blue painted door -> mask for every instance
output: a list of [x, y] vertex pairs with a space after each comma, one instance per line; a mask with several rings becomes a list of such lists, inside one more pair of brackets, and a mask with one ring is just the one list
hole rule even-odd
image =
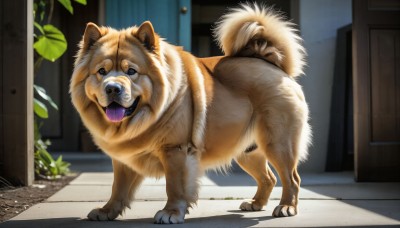
[[106, 26], [110, 26], [116, 28], [123, 28], [130, 27], [134, 25], [138, 25], [147, 20], [151, 21], [156, 32], [168, 42], [177, 45], [183, 46], [185, 50], [190, 51], [191, 47], [191, 0], [105, 0], [105, 18]]

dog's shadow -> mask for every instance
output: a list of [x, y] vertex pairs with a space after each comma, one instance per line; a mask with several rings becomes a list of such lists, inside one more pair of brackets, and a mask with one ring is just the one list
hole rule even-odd
[[[255, 226], [261, 222], [264, 221], [270, 220], [275, 218], [271, 216], [251, 217], [246, 217], [245, 214], [253, 212], [247, 211], [249, 212], [238, 210], [231, 210], [227, 211], [230, 214], [212, 216], [200, 217], [189, 217], [185, 219], [185, 223], [183, 225], [179, 224], [175, 225], [168, 225], [168, 227], [190, 227], [201, 228], [208, 227], [212, 228], [216, 227], [221, 228], [242, 228]], [[160, 224], [153, 224], [153, 218], [147, 218], [143, 219], [134, 219], [120, 220], [120, 222], [127, 223], [136, 227], [160, 227]]]
[[228, 228], [237, 227], [249, 227], [254, 226], [258, 224], [263, 221], [274, 219], [275, 218], [271, 216], [251, 217], [245, 217], [245, 214], [253, 212], [247, 212], [239, 210], [230, 210], [226, 212], [230, 213], [228, 214], [215, 216], [201, 217], [190, 218], [186, 219], [185, 223], [191, 227], [230, 227]]
[[[1, 224], [0, 227], [55, 227], [59, 228], [68, 227], [86, 227], [90, 228], [115, 227], [162, 227], [162, 225], [156, 224], [153, 223], [153, 218], [125, 219], [118, 219], [114, 221], [104, 221], [106, 222], [90, 221], [87, 219], [72, 217], [66, 218], [37, 219], [31, 220], [11, 220]], [[186, 218], [184, 224], [168, 225], [168, 227], [196, 227], [200, 228], [207, 227], [214, 227], [241, 228], [254, 226], [263, 221], [274, 219], [272, 216], [252, 217], [244, 217], [244, 213], [248, 213], [238, 210], [232, 210], [227, 212], [231, 214], [204, 217]]]

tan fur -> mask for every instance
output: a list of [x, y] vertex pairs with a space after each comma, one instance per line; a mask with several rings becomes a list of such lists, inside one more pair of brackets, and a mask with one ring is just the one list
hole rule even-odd
[[[71, 98], [85, 125], [91, 133], [96, 144], [113, 159], [114, 179], [112, 195], [108, 203], [102, 208], [93, 210], [88, 216], [90, 220], [112, 220], [122, 213], [132, 199], [135, 191], [144, 177], [166, 177], [168, 200], [165, 207], [155, 215], [155, 223], [183, 223], [187, 209], [198, 201], [198, 179], [206, 169], [218, 169], [229, 165], [233, 159], [258, 182], [258, 190], [253, 200], [245, 202], [239, 207], [243, 210], [260, 210], [266, 204], [276, 180], [268, 165], [267, 160], [276, 170], [282, 182], [283, 190], [281, 202], [274, 211], [273, 216], [291, 216], [296, 214], [300, 181], [297, 171], [297, 163], [306, 158], [310, 135], [308, 121], [308, 110], [301, 87], [279, 68], [265, 61], [279, 61], [274, 63], [287, 72], [301, 72], [300, 65], [293, 65], [284, 61], [301, 63], [303, 56], [288, 54], [292, 47], [299, 51], [297, 39], [287, 33], [277, 34], [275, 30], [265, 30], [257, 42], [265, 36], [280, 45], [261, 47], [278, 54], [268, 54], [268, 58], [226, 57], [197, 58], [177, 47], [164, 42], [154, 31], [150, 21], [138, 26], [119, 31], [109, 28], [99, 27], [91, 23], [87, 27], [78, 53], [70, 86]], [[228, 40], [221, 41], [227, 54], [236, 52], [241, 48], [235, 42], [257, 49], [251, 37], [253, 33], [242, 35], [249, 38], [247, 45], [236, 32], [238, 25], [221, 22], [218, 29], [232, 35]], [[132, 114], [117, 122], [111, 122], [104, 109], [116, 103], [127, 110], [137, 105]], [[106, 89], [109, 84], [119, 84], [123, 90], [111, 95]], [[244, 17], [247, 12], [250, 21], [253, 13], [242, 9], [235, 11]], [[243, 152], [254, 143], [259, 147], [249, 154]], [[107, 72], [104, 76], [98, 72], [101, 68]], [[136, 73], [131, 75], [127, 73], [131, 67]], [[258, 7], [255, 11], [266, 12]], [[285, 21], [277, 26], [286, 26]], [[235, 50], [226, 50], [235, 46]]]
[[232, 9], [230, 13], [224, 15], [218, 23], [214, 32], [220, 46], [226, 55], [231, 56], [252, 56], [262, 58], [282, 68], [290, 76], [295, 77], [303, 74], [305, 50], [300, 44], [301, 38], [296, 34], [297, 30], [293, 28], [294, 24], [283, 20], [282, 16], [274, 12], [272, 8], [263, 8], [255, 4], [253, 6], [242, 4], [240, 8]]

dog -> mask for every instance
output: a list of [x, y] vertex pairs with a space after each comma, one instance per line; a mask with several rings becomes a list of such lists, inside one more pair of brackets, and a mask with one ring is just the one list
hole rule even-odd
[[269, 8], [244, 4], [230, 11], [218, 21], [214, 30], [215, 37], [225, 55], [199, 59], [177, 46], [169, 44], [155, 32], [151, 23], [147, 21], [140, 25], [117, 31], [108, 27], [100, 27], [93, 23], [87, 24], [76, 59], [70, 85], [71, 99], [84, 124], [89, 130], [96, 145], [112, 158], [114, 177], [111, 199], [101, 208], [93, 209], [88, 215], [89, 220], [113, 220], [129, 206], [136, 190], [145, 177], [165, 177], [168, 200], [164, 208], [154, 215], [154, 223], [167, 224], [183, 223], [188, 209], [198, 201], [199, 179], [207, 169], [227, 168], [234, 159], [240, 167], [256, 180], [259, 188], [253, 199], [242, 203], [240, 209], [246, 211], [260, 211], [266, 203], [277, 180], [268, 164], [276, 170], [282, 183], [283, 190], [280, 202], [273, 212], [273, 216], [280, 217], [297, 215], [298, 196], [300, 185], [300, 178], [297, 171], [298, 163], [306, 159], [311, 133], [308, 121], [309, 112], [302, 89], [295, 79], [302, 74], [306, 55], [302, 42], [292, 24]]

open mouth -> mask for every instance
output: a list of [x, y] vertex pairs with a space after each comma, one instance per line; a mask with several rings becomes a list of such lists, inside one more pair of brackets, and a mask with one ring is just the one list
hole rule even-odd
[[111, 122], [120, 122], [125, 117], [132, 115], [136, 109], [140, 100], [140, 96], [138, 96], [133, 103], [129, 108], [126, 108], [116, 102], [112, 102], [111, 104], [104, 108], [105, 110], [106, 115]]

